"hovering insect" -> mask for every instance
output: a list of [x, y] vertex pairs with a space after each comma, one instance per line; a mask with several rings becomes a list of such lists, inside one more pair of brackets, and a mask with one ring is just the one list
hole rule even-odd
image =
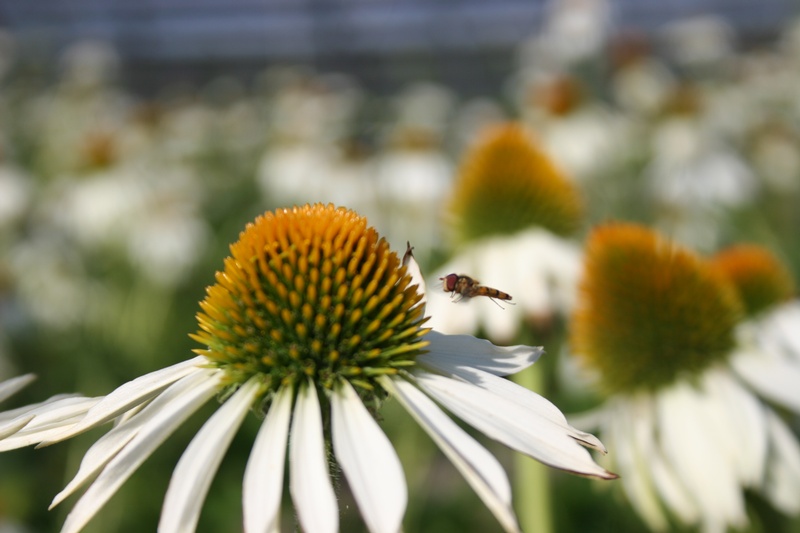
[[454, 301], [457, 302], [465, 298], [471, 298], [477, 296], [485, 296], [489, 298], [499, 306], [495, 300], [502, 300], [511, 303], [512, 298], [509, 294], [487, 286], [480, 285], [480, 282], [466, 275], [451, 273], [444, 277], [439, 279], [443, 281], [443, 291], [451, 293], [451, 299], [456, 295], [460, 296]]

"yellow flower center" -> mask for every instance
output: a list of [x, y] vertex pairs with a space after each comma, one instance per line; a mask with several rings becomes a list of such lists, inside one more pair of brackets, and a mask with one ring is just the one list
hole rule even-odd
[[224, 262], [224, 270], [216, 274], [216, 284], [208, 288], [198, 316], [200, 331], [192, 337], [207, 348], [195, 350], [226, 371], [230, 384], [241, 383], [255, 375], [262, 375], [266, 392], [275, 391], [283, 384], [295, 383], [310, 377], [319, 387], [330, 389], [340, 377], [368, 391], [373, 389], [377, 377], [414, 364], [415, 358], [428, 343], [421, 338], [428, 331], [422, 327], [424, 309], [419, 303], [422, 298], [396, 254], [363, 217], [350, 210], [317, 204], [265, 213], [247, 226]]
[[792, 298], [796, 290], [793, 278], [788, 269], [769, 251], [757, 245], [738, 245], [722, 251], [712, 258], [711, 263], [713, 267], [729, 278], [736, 287], [743, 302], [748, 316], [754, 316], [763, 311]]
[[495, 234], [511, 234], [533, 226], [541, 227], [559, 235], [567, 235], [578, 229], [583, 212], [582, 202], [576, 187], [564, 177], [551, 160], [537, 145], [528, 133], [520, 125], [508, 124], [491, 129], [467, 155], [458, 176], [450, 206], [459, 239], [472, 240]]
[[611, 224], [596, 229], [588, 239], [584, 275], [580, 288], [579, 302], [572, 321], [571, 340], [572, 350], [581, 361], [598, 372], [602, 386], [609, 393], [659, 388], [683, 377], [691, 377], [729, 354], [734, 345], [734, 329], [741, 316], [741, 304], [734, 289], [727, 279], [694, 254], [662, 238], [646, 228], [629, 224]]

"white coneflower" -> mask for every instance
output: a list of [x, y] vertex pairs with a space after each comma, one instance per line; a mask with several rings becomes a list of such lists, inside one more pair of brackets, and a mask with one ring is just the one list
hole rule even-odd
[[[585, 423], [595, 425], [615, 452], [613, 466], [619, 471], [626, 496], [650, 528], [659, 532], [668, 529], [673, 521], [712, 533], [748, 524], [744, 495], [746, 489], [760, 490], [770, 497], [778, 486], [785, 501], [800, 502], [800, 446], [777, 414], [746, 385], [751, 380], [737, 362], [744, 347], [739, 340], [743, 306], [729, 273], [643, 227], [630, 224], [610, 224], [596, 229], [589, 239], [579, 301], [571, 327], [571, 349], [585, 368], [593, 373], [599, 389], [608, 396], [602, 407], [582, 418]], [[776, 383], [772, 390], [790, 391]], [[791, 393], [797, 401], [796, 382]]]
[[491, 301], [476, 301], [467, 306], [455, 306], [445, 297], [431, 298], [428, 303], [433, 328], [446, 333], [473, 333], [483, 326], [491, 338], [510, 339], [522, 322], [522, 317], [546, 320], [571, 308], [580, 268], [579, 246], [564, 238], [579, 227], [583, 211], [582, 201], [575, 186], [570, 183], [521, 126], [511, 123], [491, 128], [467, 155], [453, 189], [449, 204], [454, 226], [454, 239], [459, 245], [456, 256], [438, 270], [439, 277], [450, 273], [467, 274], [485, 284], [510, 293], [517, 305], [509, 306], [500, 314]]
[[596, 464], [582, 445], [603, 449], [597, 438], [570, 427], [559, 410], [545, 399], [500, 377], [527, 367], [538, 358], [542, 349], [519, 346], [502, 348], [469, 336], [448, 336], [423, 328], [425, 308], [419, 270], [409, 250], [404, 264], [364, 218], [347, 209], [319, 204], [265, 213], [243, 231], [200, 307], [197, 357], [132, 380], [114, 391], [93, 407], [79, 424], [50, 441], [61, 440], [123, 415], [121, 420], [89, 449], [74, 480], [52, 502], [58, 504], [84, 484], [90, 485], [67, 518], [63, 532], [79, 531], [150, 454], [203, 404], [217, 396], [222, 402], [189, 445], [175, 469], [164, 502], [159, 531], [193, 531], [211, 481], [239, 425], [251, 409], [266, 414], [245, 470], [243, 496], [245, 531], [277, 531], [288, 442], [290, 492], [301, 528], [308, 533], [338, 531], [338, 508], [328, 468], [331, 460], [342, 470], [370, 532], [399, 532], [407, 498], [404, 476], [396, 452], [370, 413], [389, 395], [397, 399], [445, 453], [496, 516], [504, 531], [518, 531], [508, 479], [496, 459], [437, 406], [437, 402], [486, 435], [558, 469], [606, 479], [616, 477]]

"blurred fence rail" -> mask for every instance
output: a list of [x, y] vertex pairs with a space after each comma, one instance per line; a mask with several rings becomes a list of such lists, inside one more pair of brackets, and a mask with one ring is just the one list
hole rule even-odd
[[[149, 84], [160, 84], [176, 77], [208, 77], [220, 72], [247, 73], [273, 62], [302, 62], [324, 71], [331, 70], [353, 74], [375, 90], [390, 88], [398, 81], [435, 75], [440, 81], [468, 92], [481, 92], [494, 79], [494, 74], [507, 71], [515, 46], [540, 28], [547, 13], [548, 2], [516, 0], [453, 0], [434, 2], [419, 0], [147, 0], [132, 2], [125, 0], [3, 0], [0, 4], [0, 27], [14, 32], [22, 49], [49, 56], [78, 39], [100, 38], [114, 45], [122, 56], [131, 86], [146, 90]], [[727, 19], [741, 39], [759, 39], [770, 36], [798, 7], [789, 0], [768, 0], [757, 2], [746, 0], [612, 0], [610, 6], [615, 29], [653, 32], [666, 23], [711, 12]], [[586, 3], [590, 0], [570, 0], [574, 3]]]

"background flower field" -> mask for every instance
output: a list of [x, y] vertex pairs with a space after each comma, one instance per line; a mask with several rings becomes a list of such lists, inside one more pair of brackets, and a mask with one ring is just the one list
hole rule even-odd
[[[268, 65], [252, 76], [221, 75], [204, 84], [167, 84], [145, 95], [125, 86], [125, 61], [107, 42], [78, 41], [43, 63], [31, 63], [9, 30], [0, 32], [0, 379], [33, 371], [39, 379], [3, 406], [31, 403], [65, 391], [100, 396], [129, 379], [186, 358], [196, 345], [187, 335], [196, 330], [197, 305], [243, 225], [268, 209], [320, 201], [350, 207], [365, 216], [400, 254], [409, 240], [425, 274], [434, 281], [464, 246], [455, 235], [452, 206], [464, 157], [489, 126], [514, 120], [528, 129], [581, 195], [586, 217], [569, 241], [579, 248], [592, 226], [612, 219], [643, 223], [706, 255], [736, 242], [756, 242], [772, 250], [800, 281], [800, 25], [789, 20], [764, 42], [742, 43], [722, 18], [702, 17], [666, 27], [654, 34], [620, 32], [590, 12], [597, 25], [585, 28], [577, 42], [555, 15], [509, 54], [511, 67], [487, 94], [467, 96], [434, 78], [409, 80], [388, 92], [371, 91], [355, 76], [297, 65]], [[410, 502], [405, 531], [493, 531], [497, 523], [424, 433], [391, 403], [384, 428], [400, 454], [408, 481]], [[75, 470], [94, 433], [49, 449], [27, 449], [0, 454], [0, 531], [55, 531], [67, 511], [46, 508]], [[615, 485], [547, 470], [550, 494], [515, 492], [516, 507], [550, 505], [553, 531], [641, 531], [645, 527]], [[487, 325], [471, 332], [497, 343], [544, 345], [547, 354], [537, 365], [537, 390], [568, 414], [598, 403], [577, 384], [562, 352], [569, 323], [555, 311], [517, 322], [500, 337]], [[85, 531], [154, 531], [171, 469], [198, 426], [181, 428], [126, 485]], [[258, 424], [248, 419], [220, 469], [203, 512], [199, 531], [240, 531], [242, 473]], [[800, 531], [799, 519], [783, 517], [757, 495], [747, 496], [754, 531]], [[341, 531], [363, 531], [360, 515], [344, 493]], [[514, 476], [515, 458], [507, 449], [487, 443]], [[524, 300], [504, 279], [481, 280]], [[457, 317], [463, 306], [490, 302], [434, 306]], [[449, 296], [429, 282], [430, 300]], [[513, 311], [491, 308], [490, 312], [516, 318]], [[800, 418], [785, 418], [797, 435]]]

